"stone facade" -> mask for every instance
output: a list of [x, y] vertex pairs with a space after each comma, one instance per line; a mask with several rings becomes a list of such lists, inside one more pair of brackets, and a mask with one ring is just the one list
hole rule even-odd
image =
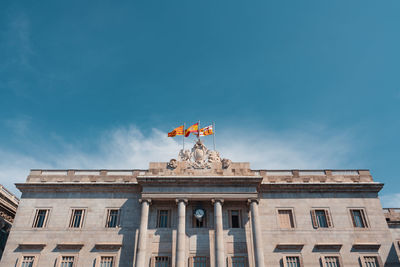
[[11, 227], [13, 223], [17, 208], [19, 203], [19, 199], [6, 189], [4, 186], [0, 185], [0, 259], [1, 259]]
[[218, 152], [209, 151], [201, 144], [197, 144], [191, 151], [181, 151], [178, 159], [167, 162], [150, 163], [148, 170], [32, 170], [25, 183], [16, 185], [23, 194], [4, 255], [0, 267], [21, 266], [23, 262], [35, 261], [32, 266], [68, 266], [61, 263], [74, 260], [74, 266], [107, 266], [112, 260], [114, 266], [174, 266], [178, 267], [265, 266], [365, 266], [368, 261], [380, 266], [400, 266], [395, 240], [386, 222], [378, 195], [384, 184], [374, 182], [368, 170], [251, 170], [249, 163], [240, 163], [220, 158]]

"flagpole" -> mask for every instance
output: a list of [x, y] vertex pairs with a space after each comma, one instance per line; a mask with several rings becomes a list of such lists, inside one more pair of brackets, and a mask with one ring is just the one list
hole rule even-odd
[[184, 150], [184, 146], [185, 146], [184, 142], [185, 134], [185, 123], [182, 125], [184, 126], [183, 129], [183, 135], [182, 136], [183, 140], [182, 138], [183, 142], [183, 152]]
[[215, 145], [215, 122], [213, 122], [213, 144], [214, 152], [216, 150]]
[[200, 142], [200, 120], [198, 120], [198, 139]]

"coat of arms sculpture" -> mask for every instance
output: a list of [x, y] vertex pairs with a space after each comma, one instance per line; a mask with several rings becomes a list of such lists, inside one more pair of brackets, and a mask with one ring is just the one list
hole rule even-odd
[[195, 144], [191, 150], [180, 150], [178, 157], [178, 160], [174, 159], [171, 159], [168, 164], [168, 168], [174, 169], [178, 166], [177, 161], [181, 162], [185, 162], [189, 168], [198, 169], [206, 169], [204, 168], [210, 169], [214, 163], [221, 163], [222, 168], [229, 168], [231, 161], [227, 159], [221, 159], [219, 154], [220, 153], [214, 150], [208, 150], [201, 140], [198, 140]]

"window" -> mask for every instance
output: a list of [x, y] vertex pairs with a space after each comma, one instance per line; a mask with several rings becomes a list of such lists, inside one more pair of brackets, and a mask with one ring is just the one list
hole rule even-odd
[[84, 209], [73, 209], [72, 212], [70, 223], [69, 227], [72, 228], [81, 228], [83, 224], [84, 217], [85, 211]]
[[230, 223], [230, 228], [240, 228], [241, 226], [241, 216], [240, 210], [231, 210], [229, 211]]
[[43, 228], [47, 226], [47, 220], [49, 212], [49, 209], [37, 209], [36, 212], [33, 224], [34, 229], [35, 228]]
[[154, 262], [153, 267], [170, 267], [170, 257], [166, 256], [157, 256], [155, 257], [154, 258]]
[[241, 256], [233, 256], [233, 258], [232, 256], [230, 260], [231, 262], [230, 267], [248, 267], [248, 261], [247, 257]]
[[24, 267], [33, 267], [35, 262], [35, 256], [23, 256], [22, 258], [21, 265], [19, 266]]
[[302, 267], [301, 260], [300, 256], [287, 256], [283, 258], [284, 267]]
[[282, 209], [278, 210], [278, 211], [280, 227], [286, 229], [294, 228], [295, 226], [294, 227], [293, 211], [290, 209]]
[[325, 256], [324, 258], [323, 256], [323, 261], [324, 265], [322, 266], [327, 267], [341, 267], [339, 256]]
[[191, 263], [190, 267], [209, 267], [209, 261], [208, 257], [204, 256], [195, 256], [191, 258]]
[[101, 256], [100, 261], [100, 267], [113, 267], [114, 265], [114, 257], [112, 256]]
[[107, 211], [107, 215], [106, 228], [115, 228], [119, 226], [119, 216], [120, 210], [118, 209], [108, 209]]
[[330, 216], [329, 211], [328, 209], [313, 209], [312, 211], [311, 209], [311, 214], [313, 226], [315, 228], [329, 228], [333, 227], [332, 224]]
[[351, 219], [352, 217], [353, 226], [357, 228], [366, 228], [368, 227], [366, 219], [365, 212], [363, 209], [350, 209]]
[[62, 256], [61, 258], [60, 265], [58, 266], [63, 267], [73, 267], [74, 265], [74, 258], [75, 260], [74, 256]]
[[169, 210], [158, 210], [158, 218], [157, 227], [160, 228], [168, 228], [170, 227], [169, 218]]
[[363, 267], [379, 267], [384, 266], [380, 263], [380, 259], [376, 256], [363, 256], [362, 259]]

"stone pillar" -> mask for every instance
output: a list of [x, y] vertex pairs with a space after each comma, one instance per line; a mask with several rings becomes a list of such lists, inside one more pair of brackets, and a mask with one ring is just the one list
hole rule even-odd
[[147, 234], [148, 224], [149, 206], [151, 202], [151, 200], [147, 199], [142, 199], [138, 201], [140, 201], [142, 205], [141, 216], [140, 227], [139, 231], [138, 244], [136, 260], [136, 265], [134, 265], [138, 267], [141, 266], [145, 266], [146, 254]]
[[262, 236], [261, 227], [259, 219], [258, 203], [258, 199], [251, 199], [250, 201], [249, 199], [251, 214], [252, 229], [254, 246], [255, 258], [256, 267], [264, 267], [264, 260], [263, 247]]
[[186, 250], [185, 246], [186, 242], [186, 232], [185, 228], [186, 216], [186, 208], [187, 200], [183, 199], [177, 199], [176, 201], [178, 205], [178, 221], [177, 234], [177, 238], [176, 267], [185, 267], [186, 259], [185, 254], [186, 256]]
[[223, 233], [223, 221], [222, 206], [223, 200], [218, 199], [214, 199], [216, 200], [213, 200], [214, 206], [214, 214], [215, 220], [214, 218], [215, 230], [215, 267], [224, 267], [226, 266], [225, 259], [224, 242]]

